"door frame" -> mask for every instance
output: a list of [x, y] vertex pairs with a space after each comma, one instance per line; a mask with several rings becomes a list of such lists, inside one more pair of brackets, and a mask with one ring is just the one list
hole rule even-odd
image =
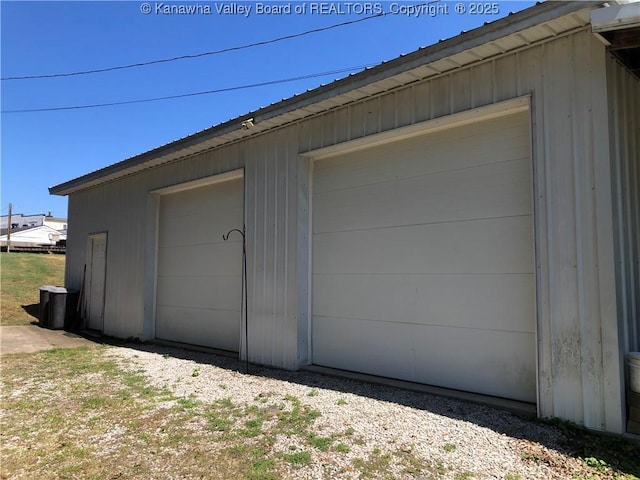
[[307, 365], [314, 365], [313, 338], [313, 236], [314, 229], [313, 220], [313, 211], [314, 165], [316, 161], [326, 159], [426, 135], [450, 129], [520, 113], [527, 113], [529, 120], [529, 160], [532, 184], [530, 194], [532, 198], [532, 242], [534, 253], [532, 261], [533, 267], [534, 302], [533, 306], [534, 334], [535, 347], [534, 351], [536, 406], [539, 415], [541, 402], [540, 393], [541, 378], [540, 365], [541, 348], [539, 306], [539, 273], [538, 269], [539, 247], [539, 233], [536, 227], [539, 211], [535, 194], [537, 190], [536, 177], [536, 153], [534, 149], [535, 134], [532, 95], [527, 94], [442, 116], [386, 131], [369, 135], [300, 153], [298, 158], [308, 162], [308, 211], [305, 219], [308, 223], [307, 228], [306, 259], [308, 263], [308, 286], [306, 307], [307, 325]]

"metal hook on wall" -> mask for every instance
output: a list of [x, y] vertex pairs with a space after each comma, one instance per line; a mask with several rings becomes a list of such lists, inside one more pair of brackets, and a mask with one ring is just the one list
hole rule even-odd
[[223, 233], [223, 241], [228, 241], [229, 237], [232, 232], [237, 232], [242, 236], [243, 260], [242, 259], [243, 267], [243, 278], [242, 283], [245, 318], [245, 343], [246, 365], [246, 373], [249, 374], [249, 352], [248, 329], [248, 310], [247, 305], [248, 301], [247, 282], [247, 272], [246, 249], [246, 244], [245, 227], [244, 224], [242, 230], [236, 228], [232, 229], [225, 235]]

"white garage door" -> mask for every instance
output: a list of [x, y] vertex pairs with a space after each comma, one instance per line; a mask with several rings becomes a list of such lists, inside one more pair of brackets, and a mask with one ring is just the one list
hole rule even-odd
[[312, 344], [313, 364], [531, 402], [536, 401], [532, 199], [532, 182], [528, 115], [522, 113], [314, 162]]
[[242, 278], [242, 243], [239, 235], [233, 236], [225, 243], [221, 237], [231, 229], [236, 228], [243, 229], [243, 179], [238, 179], [161, 196], [159, 217], [156, 338], [238, 352], [240, 337]]

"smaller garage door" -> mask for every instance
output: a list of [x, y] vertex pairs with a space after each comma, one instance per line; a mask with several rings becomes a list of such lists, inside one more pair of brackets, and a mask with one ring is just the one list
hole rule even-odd
[[161, 196], [159, 217], [156, 328], [156, 338], [238, 352], [240, 337], [242, 279], [242, 240], [232, 236], [226, 243], [221, 237], [231, 229], [243, 227], [243, 179], [236, 179]]

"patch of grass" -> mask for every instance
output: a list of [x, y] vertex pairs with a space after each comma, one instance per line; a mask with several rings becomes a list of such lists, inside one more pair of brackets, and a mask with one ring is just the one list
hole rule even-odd
[[448, 471], [447, 467], [441, 462], [437, 462], [434, 464], [432, 464], [425, 467], [426, 470], [430, 472], [431, 476], [434, 478], [440, 478], [446, 475], [447, 475]]
[[380, 449], [376, 447], [373, 450], [366, 459], [359, 458], [353, 459], [353, 466], [359, 471], [361, 479], [377, 479], [381, 478], [386, 479], [391, 479], [395, 478], [391, 469], [391, 462], [392, 456], [390, 453], [382, 454]]
[[445, 444], [443, 448], [445, 452], [449, 453], [455, 451], [456, 447], [454, 444], [448, 443], [446, 444]]
[[106, 397], [100, 396], [97, 396], [88, 398], [83, 401], [85, 408], [92, 409], [97, 409], [104, 408], [110, 403], [110, 399]]
[[505, 480], [522, 480], [522, 478], [520, 475], [520, 474], [508, 472], [505, 476]]
[[0, 256], [0, 269], [2, 278], [0, 284], [0, 303], [2, 307], [2, 314], [0, 318], [0, 325], [6, 326], [13, 325], [27, 325], [38, 321], [39, 287], [43, 285], [64, 285], [65, 256], [27, 253], [10, 253], [2, 252]]
[[205, 414], [206, 418], [208, 419], [210, 428], [215, 431], [220, 432], [228, 432], [234, 424], [228, 413], [224, 412], [213, 411]]
[[236, 461], [242, 462], [242, 469], [236, 469], [236, 476], [232, 478], [245, 478], [249, 480], [275, 480], [278, 478], [276, 470], [276, 464], [275, 459], [269, 458], [265, 448], [253, 445], [246, 445], [242, 444], [231, 447], [226, 450], [227, 455]]
[[560, 430], [570, 440], [572, 453], [583, 461], [586, 467], [584, 474], [588, 477], [594, 473], [603, 474], [616, 478], [631, 479], [640, 479], [640, 444], [621, 437], [597, 434], [571, 422], [555, 418], [549, 421], [542, 421], [542, 423], [551, 424]]
[[298, 434], [305, 431], [320, 415], [319, 411], [312, 409], [309, 406], [301, 404], [300, 400], [292, 396], [288, 395], [283, 398], [291, 404], [291, 410], [282, 410], [277, 415], [278, 419], [277, 428], [281, 433], [292, 435], [293, 434]]
[[312, 432], [307, 439], [307, 443], [311, 446], [323, 452], [328, 451], [330, 447], [333, 442], [333, 439], [329, 437], [323, 437], [319, 436]]
[[608, 469], [607, 463], [603, 460], [593, 457], [582, 458], [585, 464], [595, 470], [599, 473], [605, 473]]
[[343, 443], [339, 443], [335, 445], [335, 451], [339, 453], [346, 454], [350, 452], [350, 447], [347, 445]]
[[539, 462], [540, 461], [540, 457], [538, 454], [534, 454], [525, 452], [521, 454], [521, 459], [525, 461]]
[[317, 389], [316, 388], [312, 388], [307, 395], [310, 397], [315, 397], [319, 395], [319, 393]]
[[340, 397], [336, 402], [336, 404], [342, 406], [347, 404], [347, 402], [344, 398]]
[[472, 478], [473, 476], [474, 475], [470, 472], [466, 471], [464, 472], [459, 472], [454, 475], [454, 480], [467, 480]]
[[311, 461], [311, 454], [306, 451], [299, 451], [294, 453], [286, 454], [282, 454], [282, 456], [286, 461], [295, 466], [303, 466], [309, 464]]
[[262, 427], [263, 423], [263, 418], [255, 418], [245, 422], [244, 428], [240, 430], [240, 434], [246, 437], [254, 437], [258, 436], [261, 432]]
[[423, 461], [414, 455], [412, 454], [410, 450], [397, 450], [394, 454], [395, 457], [397, 457], [404, 468], [403, 472], [410, 475], [414, 476], [419, 476], [425, 471], [427, 467]]
[[177, 404], [186, 409], [193, 409], [200, 406], [201, 402], [193, 398], [181, 398], [177, 400]]
[[[22, 476], [29, 478], [110, 478], [114, 476], [142, 478], [156, 470], [153, 456], [139, 455], [135, 463], [128, 460], [138, 446], [140, 452], [148, 450], [160, 451], [177, 449], [191, 433], [187, 426], [192, 416], [184, 408], [157, 408], [165, 392], [150, 387], [140, 375], [122, 371], [115, 362], [105, 358], [103, 354], [107, 347], [96, 346], [71, 349], [59, 349], [36, 353], [3, 356], [2, 399], [4, 414], [0, 419], [0, 428], [10, 441], [3, 442], [3, 458], [0, 477], [7, 478]], [[176, 468], [178, 472], [184, 465], [185, 459], [178, 452]]]

